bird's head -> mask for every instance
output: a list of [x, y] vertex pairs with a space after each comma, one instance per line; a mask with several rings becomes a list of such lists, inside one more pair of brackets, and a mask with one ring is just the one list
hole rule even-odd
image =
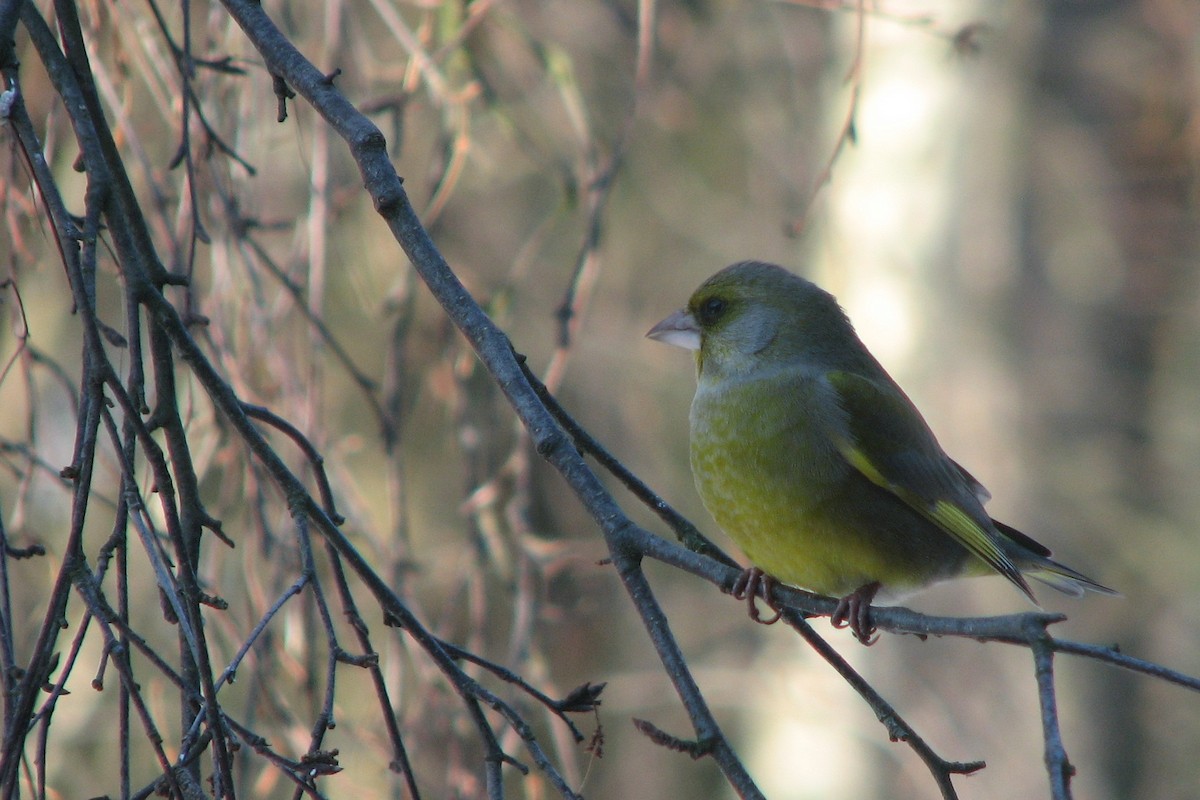
[[826, 368], [843, 365], [847, 358], [857, 359], [862, 348], [848, 320], [833, 296], [809, 281], [770, 263], [747, 261], [728, 266], [704, 282], [692, 295], [687, 306], [658, 323], [646, 334], [649, 338], [695, 351], [700, 376], [729, 376], [775, 365], [807, 364]]

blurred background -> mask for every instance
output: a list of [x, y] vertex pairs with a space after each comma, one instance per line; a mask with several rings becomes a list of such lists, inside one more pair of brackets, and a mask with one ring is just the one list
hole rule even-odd
[[[443, 255], [573, 415], [631, 468], [725, 547], [694, 493], [687, 465], [687, 411], [694, 385], [690, 357], [642, 337], [713, 271], [745, 257], [776, 261], [819, 282], [842, 299], [863, 338], [921, 409], [948, 451], [993, 491], [992, 513], [1048, 544], [1064, 562], [1123, 592], [1123, 599], [1041, 597], [1070, 618], [1054, 632], [1200, 674], [1200, 490], [1200, 285], [1196, 166], [1200, 143], [1200, 6], [1188, 0], [1086, 2], [662, 2], [648, 12], [632, 3], [331, 1], [307, 9], [270, 0], [263, 5], [307, 56], [385, 131], [397, 169]], [[688, 721], [611, 567], [599, 532], [558, 477], [529, 452], [503, 399], [418, 281], [373, 209], [344, 147], [302, 101], [278, 125], [269, 76], [220, 4], [190, 4], [194, 56], [231, 59], [242, 75], [198, 68], [191, 163], [171, 169], [181, 136], [179, 75], [147, 7], [124, 2], [80, 6], [102, 97], [167, 266], [194, 279], [171, 298], [208, 320], [195, 334], [245, 400], [266, 405], [305, 432], [324, 453], [347, 530], [428, 624], [560, 696], [583, 681], [608, 682], [598, 717], [578, 720], [587, 734], [603, 725], [603, 757], [573, 745], [554, 721], [540, 732], [573, 784], [593, 798], [732, 797], [715, 766], [651, 745], [629, 722], [635, 716], [687, 737]], [[891, 743], [867, 707], [793, 634], [749, 623], [741, 607], [707, 584], [652, 564], [649, 574], [707, 698], [764, 792], [773, 799], [937, 797], [935, 783], [907, 746]], [[10, 543], [45, 545], [48, 557], [9, 564], [17, 657], [40, 624], [71, 508], [58, 470], [71, 460], [80, 338], [61, 267], [21, 160], [9, 146], [0, 155], [5, 236], [0, 237], [0, 511]], [[997, 644], [887, 636], [870, 650], [816, 623], [944, 758], [989, 764], [956, 784], [969, 799], [1048, 796], [1031, 655]], [[1063, 656], [1056, 661], [1064, 737], [1080, 798], [1194, 798], [1200, 786], [1200, 697], [1164, 683]], [[186, 414], [205, 499], [238, 549], [207, 540], [203, 576], [231, 605], [211, 622], [221, 664], [297, 569], [285, 506], [194, 386]], [[479, 762], [462, 714], [429, 666], [373, 618], [420, 782], [430, 797], [481, 797]], [[312, 606], [296, 601], [277, 619], [235, 692], [276, 746], [303, 748], [318, 688]], [[54, 797], [115, 792], [106, 740], [113, 694], [88, 687], [102, 642], [85, 645], [57, 716], [47, 770]], [[334, 745], [345, 771], [321, 784], [330, 797], [404, 796], [387, 770], [363, 677], [342, 667]], [[25, 98], [72, 211], [81, 213], [83, 184], [67, 119], [23, 30], [17, 29]], [[1002, 579], [939, 586], [909, 602], [926, 613], [986, 615], [1030, 608]], [[111, 462], [90, 522], [93, 554], [110, 533], [118, 473]], [[104, 322], [124, 331], [120, 277], [102, 261], [98, 298]], [[242, 773], [245, 796], [288, 796], [268, 766], [250, 761]], [[150, 576], [138, 624], [151, 638], [163, 627]], [[550, 788], [512, 774], [512, 796], [552, 797]], [[613, 485], [627, 511], [652, 530], [671, 533]], [[638, 33], [653, 42], [638, 80]], [[162, 8], [167, 29], [179, 34], [180, 10]]]

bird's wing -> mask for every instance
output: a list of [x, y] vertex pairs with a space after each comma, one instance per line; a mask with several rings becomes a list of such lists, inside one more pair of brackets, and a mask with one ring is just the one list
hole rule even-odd
[[963, 467], [956, 462], [952, 461], [956, 470], [967, 483], [971, 491], [976, 497], [981, 505], [984, 505], [991, 500], [991, 495], [989, 491]]
[[841, 407], [846, 413], [846, 427], [842, 435], [835, 438], [839, 453], [858, 471], [873, 483], [885, 489], [930, 521], [1014, 584], [1033, 600], [1032, 592], [1017, 567], [1002, 549], [982, 504], [986, 491], [975, 479], [944, 454], [922, 417], [897, 386], [885, 385], [850, 372], [831, 372], [827, 377]]

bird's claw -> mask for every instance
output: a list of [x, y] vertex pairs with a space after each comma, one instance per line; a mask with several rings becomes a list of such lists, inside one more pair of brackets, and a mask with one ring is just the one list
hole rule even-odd
[[871, 620], [870, 604], [880, 587], [879, 582], [872, 582], [839, 599], [834, 611], [831, 615], [831, 624], [838, 629], [849, 627], [854, 636], [865, 646], [869, 646], [878, 641], [877, 629]]
[[[775, 603], [771, 596], [771, 592], [777, 581], [757, 567], [752, 567], [745, 570], [737, 577], [730, 590], [730, 594], [736, 599], [746, 601], [749, 615], [752, 620], [761, 624], [768, 625], [776, 623], [782, 616], [782, 611]], [[762, 616], [756, 603], [756, 599], [762, 599], [773, 612], [774, 616], [766, 618]]]

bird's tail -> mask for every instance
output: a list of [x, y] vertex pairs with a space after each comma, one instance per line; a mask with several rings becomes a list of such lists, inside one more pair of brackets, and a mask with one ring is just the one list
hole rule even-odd
[[1023, 574], [1062, 593], [1078, 598], [1088, 591], [1111, 596], [1121, 596], [1119, 592], [1096, 581], [1050, 558], [1051, 552], [1037, 541], [1011, 526], [993, 519], [997, 529], [1010, 541], [1009, 555]]
[[1039, 557], [1028, 566], [1019, 564], [1022, 570], [1028, 577], [1053, 588], [1065, 594], [1076, 597], [1082, 596], [1086, 590], [1109, 596], [1121, 596], [1119, 592], [1096, 581], [1060, 563], [1045, 557]]

